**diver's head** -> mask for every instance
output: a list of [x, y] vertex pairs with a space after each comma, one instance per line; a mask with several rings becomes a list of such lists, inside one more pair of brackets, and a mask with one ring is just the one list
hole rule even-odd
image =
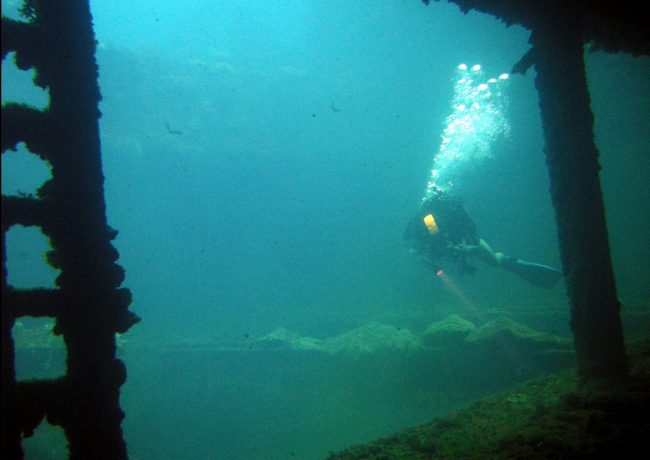
[[427, 186], [427, 190], [425, 196], [425, 200], [442, 196], [445, 192], [442, 187], [439, 186], [432, 181], [430, 181]]
[[436, 195], [441, 195], [445, 193], [444, 189], [440, 186], [434, 184], [432, 188], [432, 193]]
[[430, 180], [427, 184], [427, 192], [423, 195], [427, 198], [431, 196], [437, 195], [443, 192], [442, 187], [441, 187], [432, 180]]
[[437, 204], [441, 199], [447, 198], [451, 195], [440, 187], [433, 184], [428, 188], [427, 195], [423, 200], [420, 207], [420, 211], [423, 216], [432, 212]]

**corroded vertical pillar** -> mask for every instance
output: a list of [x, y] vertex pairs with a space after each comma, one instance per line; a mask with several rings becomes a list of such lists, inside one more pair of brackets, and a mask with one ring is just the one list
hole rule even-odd
[[613, 272], [599, 174], [598, 151], [594, 141], [593, 122], [583, 56], [583, 38], [579, 17], [565, 9], [535, 28], [531, 36], [534, 52], [537, 75], [536, 80], [544, 132], [546, 159], [549, 173], [551, 198], [556, 214], [562, 262], [571, 309], [571, 325], [574, 337], [579, 375], [583, 381], [599, 378], [622, 377], [628, 373], [616, 285]]
[[[2, 18], [2, 59], [14, 50], [17, 67], [23, 69], [36, 68], [35, 84], [49, 90], [50, 102], [46, 111], [22, 104], [8, 103], [2, 105], [2, 152], [16, 148], [17, 143], [24, 142], [29, 150], [52, 165], [52, 178], [39, 189], [36, 196], [2, 196], [2, 453], [12, 458], [22, 457], [21, 435], [30, 436], [45, 417], [49, 423], [63, 427], [67, 439], [70, 459], [124, 459], [128, 456], [120, 425], [124, 416], [119, 402], [120, 388], [126, 379], [125, 365], [116, 357], [115, 334], [127, 331], [139, 318], [128, 310], [131, 300], [130, 291], [120, 287], [125, 273], [116, 262], [118, 254], [111, 242], [117, 233], [107, 225], [106, 219], [99, 133], [99, 103], [98, 70], [95, 58], [95, 41], [88, 0], [29, 0], [23, 10], [28, 22]], [[60, 378], [16, 382], [11, 327], [16, 319], [24, 316], [45, 317], [56, 319], [54, 333], [63, 336], [67, 350], [66, 374]], [[47, 261], [61, 271], [56, 281], [57, 289], [15, 289], [7, 283], [5, 232], [13, 225], [38, 226], [50, 239], [52, 247]]]

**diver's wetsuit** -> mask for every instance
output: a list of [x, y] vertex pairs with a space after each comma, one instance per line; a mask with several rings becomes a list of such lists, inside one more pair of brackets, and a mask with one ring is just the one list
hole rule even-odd
[[538, 287], [549, 289], [556, 285], [563, 273], [552, 267], [522, 260], [492, 250], [488, 244], [478, 236], [473, 222], [466, 211], [461, 197], [451, 196], [439, 189], [434, 191], [433, 195], [422, 203], [419, 211], [410, 221], [404, 233], [404, 239], [410, 242], [413, 248], [435, 272], [441, 269], [441, 259], [450, 259], [457, 262], [459, 274], [474, 273], [475, 269], [466, 262], [469, 255], [477, 256], [487, 264], [505, 269], [519, 276], [528, 282]]
[[[415, 250], [436, 270], [440, 268], [438, 264], [440, 259], [447, 258], [459, 258], [464, 259], [455, 248], [478, 245], [480, 241], [473, 222], [468, 214], [460, 197], [447, 195], [441, 191], [423, 202], [418, 212], [410, 221], [404, 233], [404, 239], [410, 242]], [[429, 214], [433, 215], [438, 229], [437, 234], [431, 234], [424, 222], [424, 218]], [[462, 264], [469, 271], [473, 271], [471, 267]]]

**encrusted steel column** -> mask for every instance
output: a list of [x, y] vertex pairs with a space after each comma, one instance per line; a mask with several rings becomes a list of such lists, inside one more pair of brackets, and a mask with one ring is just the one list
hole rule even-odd
[[[7, 104], [2, 106], [2, 153], [23, 141], [29, 150], [52, 165], [52, 178], [39, 189], [36, 197], [2, 197], [2, 446], [2, 452], [16, 459], [22, 456], [21, 435], [30, 435], [43, 418], [65, 430], [71, 459], [120, 459], [128, 457], [120, 426], [124, 415], [119, 405], [119, 391], [126, 378], [125, 366], [116, 357], [115, 334], [129, 329], [139, 319], [128, 310], [131, 292], [119, 287], [125, 277], [122, 268], [115, 263], [119, 255], [111, 243], [116, 233], [106, 222], [98, 123], [100, 94], [97, 81], [98, 71], [95, 59], [95, 42], [88, 0], [26, 0], [23, 10], [28, 22], [19, 22], [2, 17], [2, 59], [11, 51], [16, 51], [16, 65], [22, 69], [36, 68], [35, 84], [49, 90], [50, 104], [44, 112], [22, 104]], [[22, 316], [51, 317], [56, 320], [54, 332], [63, 336], [67, 351], [67, 373], [58, 380], [15, 382], [14, 347], [11, 332], [15, 319]], [[48, 255], [49, 263], [62, 271], [56, 282], [58, 289], [16, 290], [7, 284], [5, 233], [12, 225], [39, 226], [50, 239], [53, 249]]]
[[524, 73], [534, 63], [537, 72], [536, 85], [539, 97], [552, 202], [555, 209], [562, 262], [571, 310], [571, 325], [574, 336], [578, 370], [582, 380], [626, 377], [628, 371], [617, 290], [613, 271], [599, 174], [598, 151], [594, 141], [593, 122], [583, 56], [583, 42], [589, 41], [610, 51], [621, 51], [647, 55], [650, 48], [645, 10], [639, 2], [624, 1], [619, 4], [608, 2], [569, 2], [558, 0], [537, 2], [477, 0], [449, 0], [459, 6], [463, 12], [474, 10], [493, 15], [508, 24], [519, 24], [532, 30], [531, 41], [533, 48], [513, 67], [513, 73]]
[[567, 5], [537, 24], [531, 35], [535, 67], [537, 72], [536, 82], [544, 132], [546, 161], [549, 173], [551, 198], [555, 209], [562, 262], [571, 309], [571, 324], [577, 356], [578, 371], [582, 380], [623, 377], [628, 372], [620, 314], [620, 305], [613, 271], [599, 174], [598, 151], [594, 141], [593, 122], [583, 56], [583, 36], [580, 17]]

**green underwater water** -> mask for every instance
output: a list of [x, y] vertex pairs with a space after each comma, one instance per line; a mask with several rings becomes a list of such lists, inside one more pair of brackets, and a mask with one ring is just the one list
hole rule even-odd
[[[476, 263], [477, 275], [460, 276], [452, 264], [447, 268], [459, 291], [453, 291], [410, 254], [401, 233], [419, 204], [449, 110], [457, 64], [481, 64], [491, 76], [506, 72], [528, 50], [528, 32], [477, 13], [462, 14], [455, 6], [436, 2], [427, 8], [419, 2], [195, 2], [192, 9], [173, 2], [92, 2], [97, 36], [102, 102], [101, 136], [109, 223], [121, 233], [115, 241], [141, 323], [119, 338], [121, 356], [128, 368], [128, 380], [122, 389], [123, 427], [131, 458], [312, 459], [428, 421], [492, 393], [573, 364], [566, 349], [543, 352], [527, 339], [474, 347], [457, 338], [438, 346], [422, 345], [426, 327], [455, 313], [479, 327], [504, 317], [551, 337], [570, 338], [568, 305], [562, 283], [550, 291], [533, 288], [513, 275]], [[586, 57], [611, 247], [628, 340], [647, 334], [650, 291], [649, 250], [645, 240], [650, 224], [649, 150], [650, 59], [587, 52]], [[459, 189], [481, 235], [496, 249], [533, 261], [559, 267], [554, 214], [550, 202], [533, 70], [526, 76], [510, 77], [509, 136], [493, 143], [491, 157], [467, 170]], [[42, 261], [48, 242], [34, 229], [11, 229], [8, 250], [9, 283], [17, 287], [52, 286], [57, 274]], [[25, 321], [18, 340], [18, 378], [58, 376], [65, 370], [65, 354], [47, 324]], [[24, 151], [3, 153], [2, 193], [32, 193], [48, 177], [47, 167]], [[62, 458], [66, 445], [61, 431], [44, 425], [24, 444], [28, 458]], [[2, 72], [3, 104], [11, 94], [42, 107], [43, 94], [31, 92], [29, 79], [4, 60]], [[289, 332], [282, 340], [263, 340], [281, 328]]]

